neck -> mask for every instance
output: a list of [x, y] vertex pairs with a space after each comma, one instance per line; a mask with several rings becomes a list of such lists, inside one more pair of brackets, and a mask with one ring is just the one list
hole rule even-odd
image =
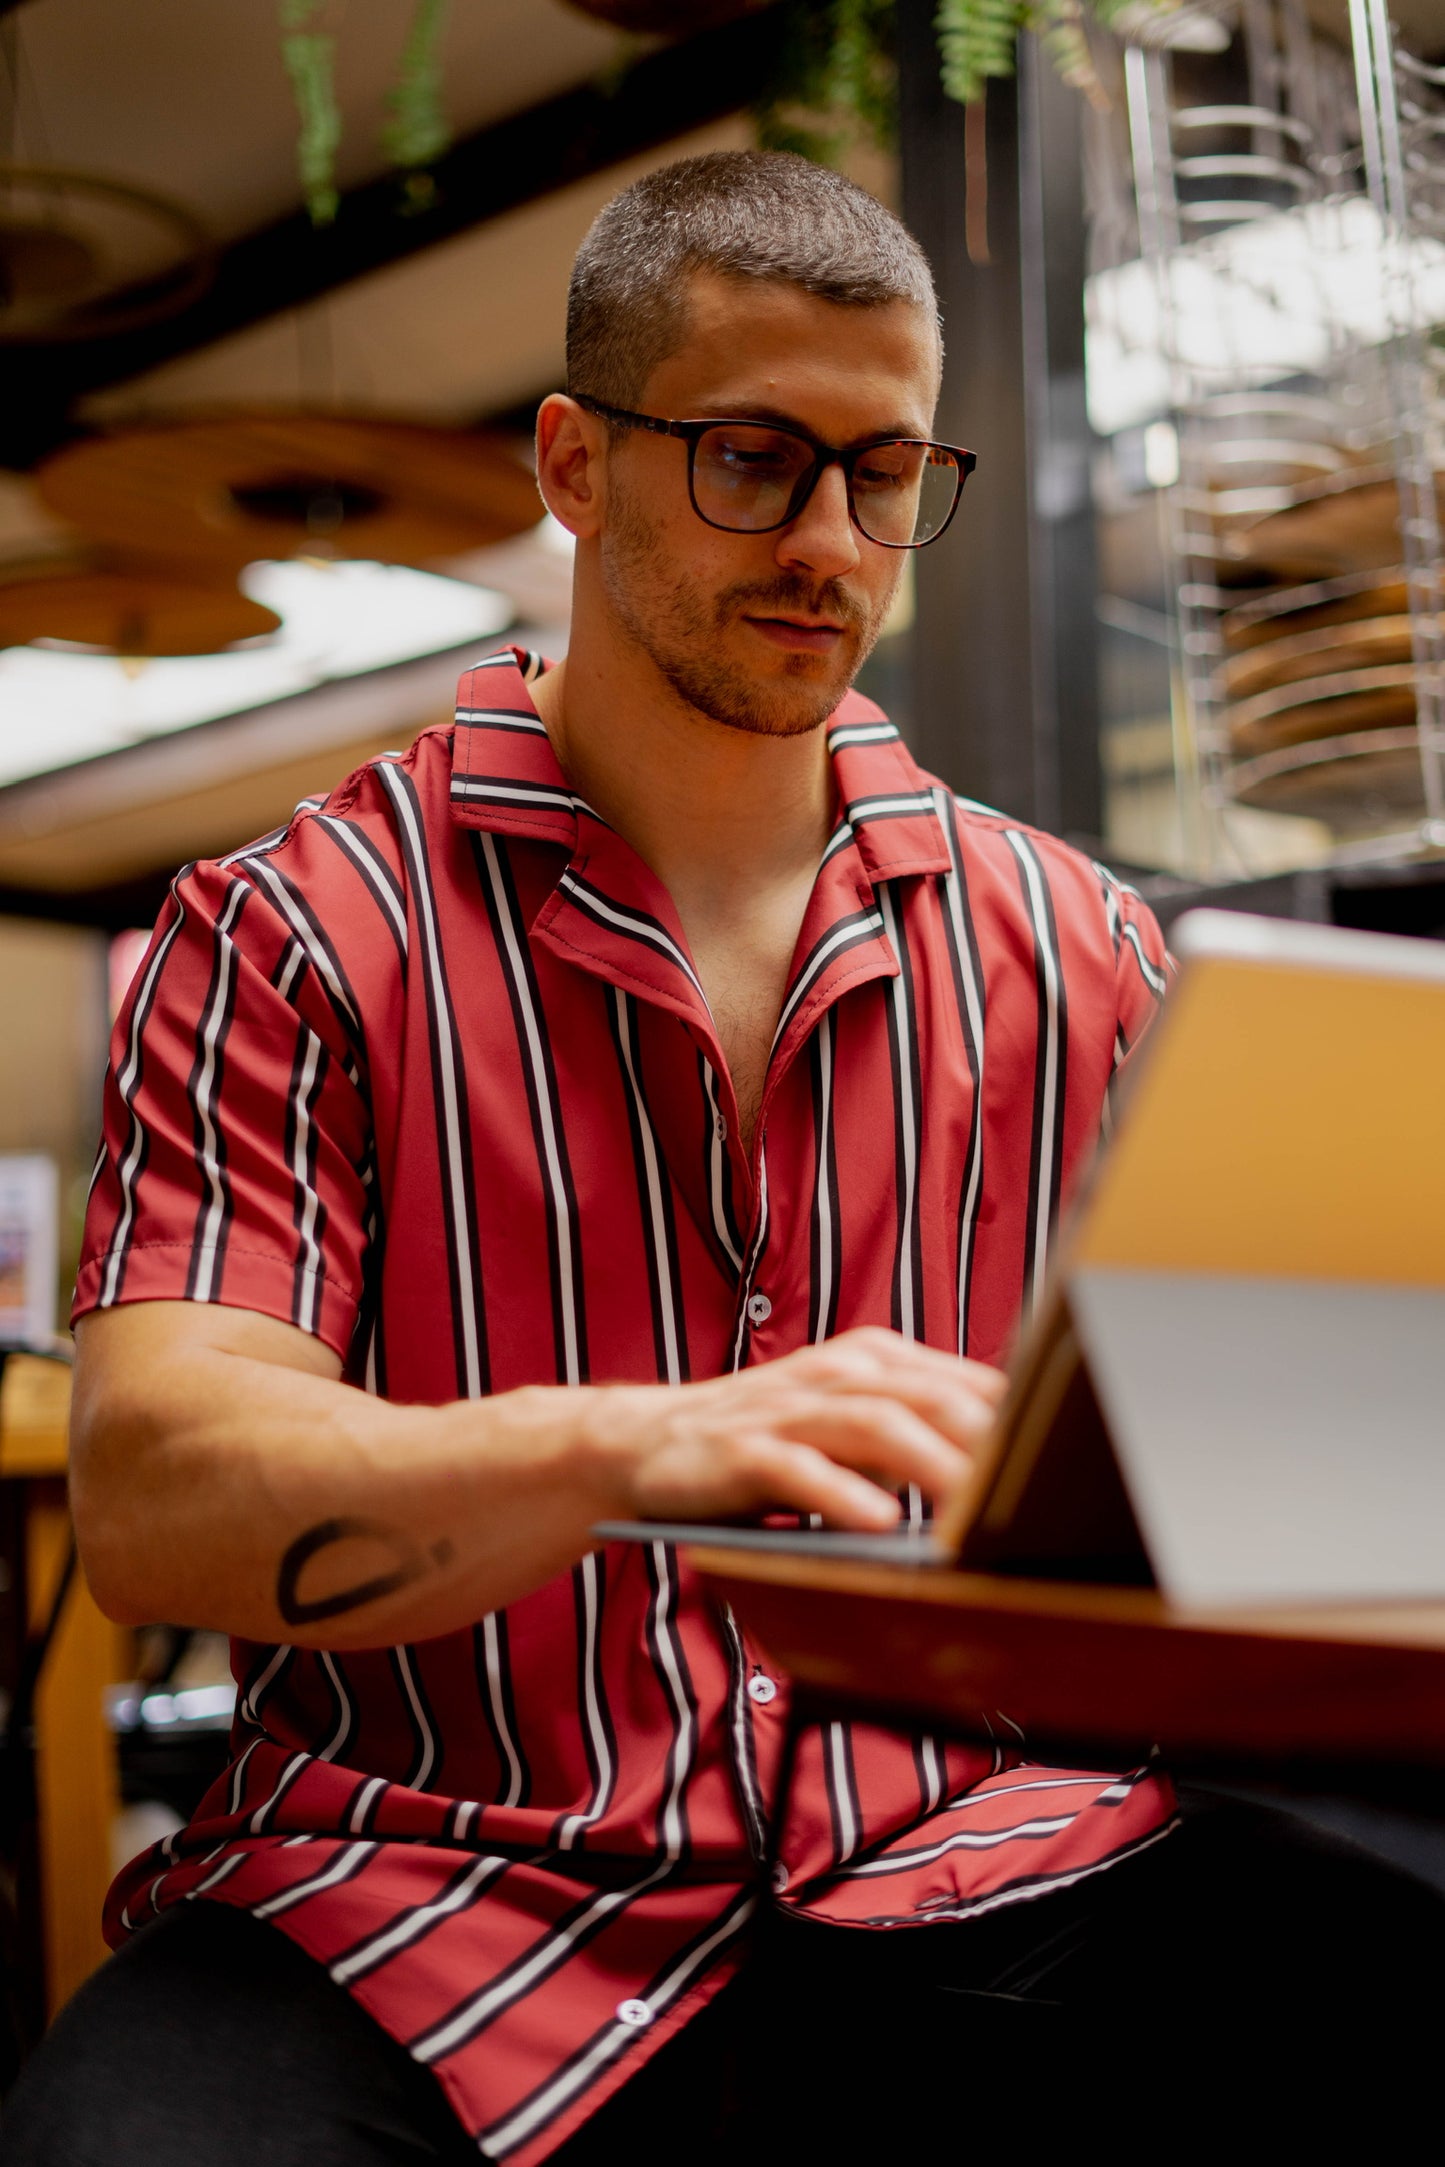
[[575, 625], [568, 658], [532, 689], [567, 780], [583, 799], [628, 841], [668, 889], [686, 919], [689, 902], [712, 906], [792, 881], [816, 868], [833, 820], [832, 778], [823, 728], [792, 738], [762, 736], [719, 724], [681, 699], [645, 656], [608, 636], [589, 636], [585, 622]]

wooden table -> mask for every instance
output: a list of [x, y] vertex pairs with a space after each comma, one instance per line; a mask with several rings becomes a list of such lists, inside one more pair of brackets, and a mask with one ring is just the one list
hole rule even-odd
[[1031, 1753], [1108, 1766], [1157, 1742], [1175, 1767], [1269, 1775], [1437, 1809], [1445, 1805], [1445, 1603], [1209, 1613], [1175, 1608], [1153, 1590], [1081, 1586], [930, 1569], [768, 1555], [696, 1545], [688, 1559], [791, 1678], [809, 1716], [840, 1709], [892, 1719], [915, 1718], [961, 1736], [983, 1738], [1000, 1711], [1023, 1729]]
[[[120, 1631], [102, 1616], [77, 1572], [39, 1684], [36, 1706], [39, 1867], [45, 2011], [52, 2016], [107, 1954], [100, 1930], [101, 1906], [111, 1877], [110, 1834], [117, 1807], [116, 1759], [104, 1709], [105, 1687], [127, 1674], [126, 1651]], [[47, 1616], [68, 1548], [70, 1527], [66, 1496], [67, 1436], [70, 1379], [68, 1369], [35, 1358], [11, 1356], [0, 1392], [0, 1483], [23, 1485], [23, 1571], [28, 1621], [32, 1630]]]

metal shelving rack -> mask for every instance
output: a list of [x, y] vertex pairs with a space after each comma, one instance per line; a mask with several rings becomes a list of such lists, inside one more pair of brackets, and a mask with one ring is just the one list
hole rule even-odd
[[1173, 750], [1187, 870], [1216, 881], [1252, 872], [1242, 833], [1262, 810], [1299, 834], [1299, 862], [1342, 866], [1426, 859], [1445, 851], [1445, 616], [1440, 517], [1445, 458], [1445, 72], [1396, 45], [1383, 0], [1350, 0], [1350, 51], [1321, 38], [1298, 0], [1223, 0], [1209, 11], [1231, 38], [1224, 97], [1199, 90], [1208, 73], [1167, 50], [1131, 43], [1112, 54], [1119, 95], [1092, 131], [1093, 271], [1113, 276], [1116, 352], [1162, 365], [1177, 470], [1159, 494], [1172, 683]]

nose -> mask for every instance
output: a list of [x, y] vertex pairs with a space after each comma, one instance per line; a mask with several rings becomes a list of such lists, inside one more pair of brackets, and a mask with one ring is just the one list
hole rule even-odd
[[857, 532], [850, 518], [846, 483], [842, 467], [836, 464], [825, 467], [801, 513], [779, 533], [774, 557], [780, 566], [803, 566], [820, 579], [837, 578], [855, 569], [861, 561]]

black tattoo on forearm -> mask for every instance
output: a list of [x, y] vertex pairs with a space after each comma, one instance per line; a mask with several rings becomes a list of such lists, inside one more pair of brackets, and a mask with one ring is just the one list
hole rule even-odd
[[[404, 1531], [367, 1517], [330, 1518], [305, 1531], [284, 1553], [277, 1576], [276, 1601], [280, 1615], [287, 1625], [300, 1626], [339, 1616], [391, 1595], [425, 1576], [430, 1569], [448, 1564], [454, 1555], [453, 1545], [444, 1538], [425, 1547]], [[395, 1562], [386, 1569], [341, 1590], [308, 1600], [299, 1593], [302, 1576], [317, 1557], [340, 1544], [359, 1540], [384, 1549]]]

